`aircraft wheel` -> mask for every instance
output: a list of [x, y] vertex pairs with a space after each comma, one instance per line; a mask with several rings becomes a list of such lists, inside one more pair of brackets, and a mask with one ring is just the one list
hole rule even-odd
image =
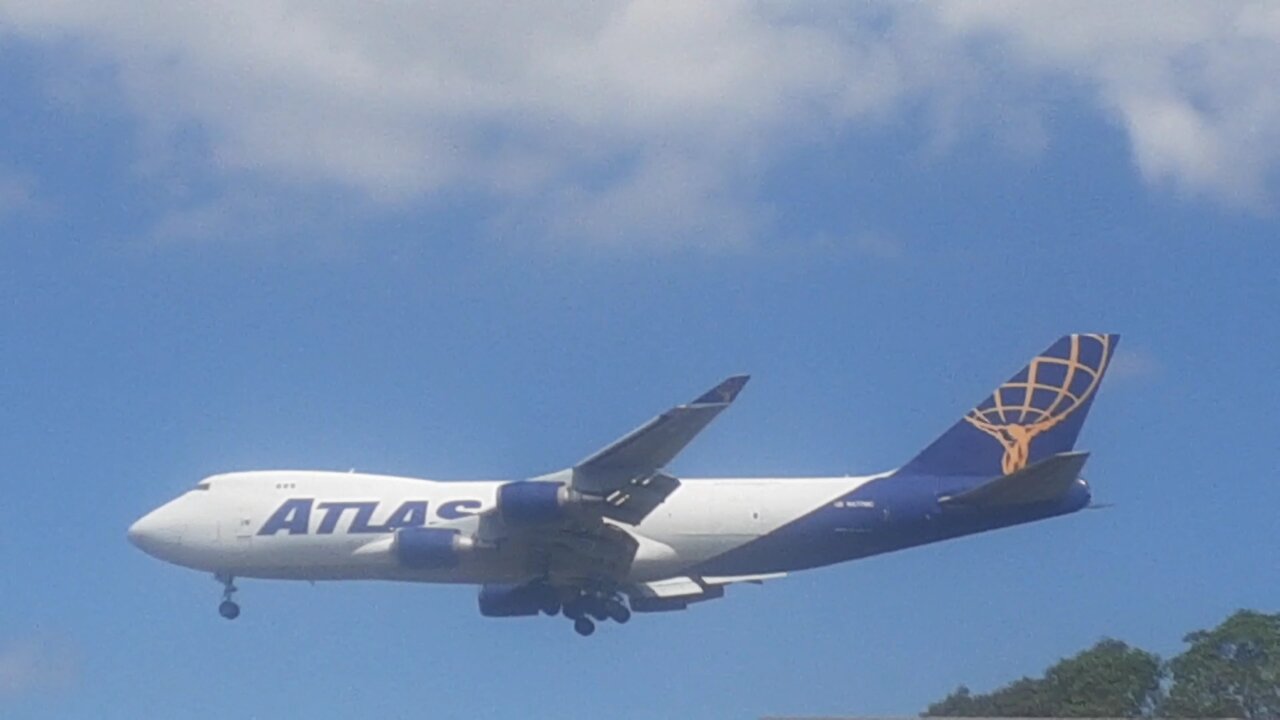
[[614, 600], [605, 605], [608, 612], [609, 618], [620, 624], [624, 624], [631, 619], [631, 611], [625, 605], [618, 601]]
[[224, 600], [219, 606], [218, 611], [221, 616], [229, 620], [235, 620], [240, 614], [240, 608], [237, 603], [230, 600]]
[[585, 617], [585, 613], [583, 605], [580, 601], [572, 600], [563, 605], [562, 610], [565, 617], [576, 621]]
[[587, 613], [597, 621], [604, 621], [610, 619], [611, 615], [608, 608], [608, 600], [600, 596], [588, 596], [584, 604]]
[[549, 585], [544, 585], [538, 594], [540, 603], [539, 608], [542, 613], [548, 616], [554, 616], [560, 613], [562, 608], [561, 598], [557, 591]]
[[578, 617], [574, 623], [574, 628], [577, 633], [582, 636], [585, 637], [592, 635], [595, 630], [595, 624], [589, 618], [583, 617]]

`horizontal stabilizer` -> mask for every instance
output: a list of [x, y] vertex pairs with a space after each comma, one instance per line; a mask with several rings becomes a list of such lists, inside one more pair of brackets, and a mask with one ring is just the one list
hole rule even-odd
[[1003, 476], [960, 494], [941, 498], [940, 502], [943, 506], [978, 507], [997, 507], [1028, 504], [1053, 500], [1063, 496], [1077, 480], [1088, 457], [1088, 452], [1066, 452], [1054, 455], [1015, 472]]

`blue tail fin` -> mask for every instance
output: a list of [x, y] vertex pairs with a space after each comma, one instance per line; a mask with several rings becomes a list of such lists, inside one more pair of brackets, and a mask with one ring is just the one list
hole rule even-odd
[[901, 469], [899, 474], [993, 476], [1010, 474], [1049, 456], [1072, 450], [1119, 339], [1116, 334], [1072, 334], [1061, 338], [1000, 387]]

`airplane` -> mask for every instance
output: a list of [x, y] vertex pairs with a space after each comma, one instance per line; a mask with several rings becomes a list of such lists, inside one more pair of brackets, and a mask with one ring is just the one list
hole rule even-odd
[[566, 470], [516, 481], [448, 482], [350, 472], [262, 471], [216, 474], [133, 523], [127, 538], [145, 553], [173, 564], [212, 573], [224, 588], [219, 613], [229, 620], [240, 616], [235, 578], [298, 580], [381, 580], [478, 585], [479, 612], [491, 618], [563, 614], [582, 637], [591, 635], [600, 621], [628, 622], [634, 612], [674, 611], [724, 596], [727, 586], [777, 579], [794, 572], [1072, 513], [1090, 506], [1091, 489], [1080, 474], [1089, 454], [1073, 448], [1119, 339], [1115, 334], [1070, 334], [1058, 340], [899, 469], [860, 477], [690, 479], [673, 476], [666, 467], [707, 425], [734, 402], [749, 376], [734, 375], [687, 404], [677, 405]]

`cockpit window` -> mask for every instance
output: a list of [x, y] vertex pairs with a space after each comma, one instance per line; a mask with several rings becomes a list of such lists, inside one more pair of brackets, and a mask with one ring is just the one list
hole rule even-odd
[[202, 481], [195, 486], [194, 490], [210, 490], [210, 481]]

